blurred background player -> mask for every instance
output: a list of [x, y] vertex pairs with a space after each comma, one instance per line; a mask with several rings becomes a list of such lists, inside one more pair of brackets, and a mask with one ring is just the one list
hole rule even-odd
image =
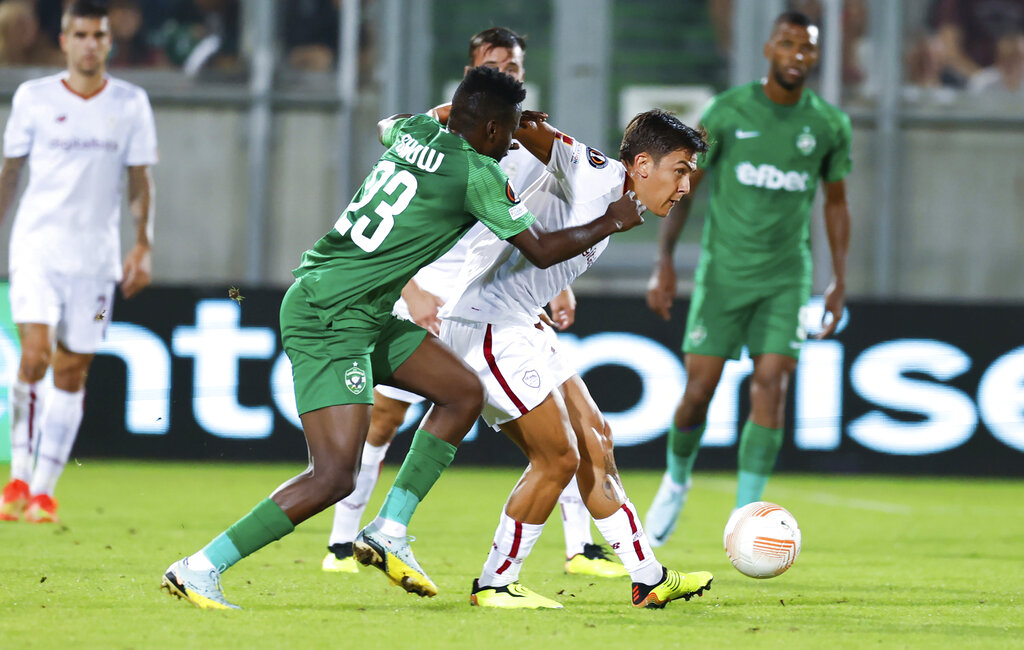
[[[518, 445], [530, 462], [506, 503], [481, 575], [472, 585], [471, 604], [502, 608], [561, 608], [561, 604], [520, 585], [519, 574], [559, 496], [575, 475], [585, 506], [633, 579], [632, 604], [638, 607], [664, 607], [669, 601], [699, 595], [712, 584], [710, 572], [684, 574], [661, 566], [648, 543], [635, 508], [627, 498], [615, 465], [611, 430], [583, 382], [550, 341], [550, 333], [537, 318], [544, 305], [590, 267], [607, 246], [605, 240], [563, 263], [542, 268], [530, 264], [518, 251], [483, 232], [471, 244], [459, 289], [442, 311], [441, 337], [484, 379], [485, 399], [482, 417]], [[689, 174], [696, 169], [695, 156], [708, 148], [701, 135], [664, 111], [654, 110], [636, 116], [625, 129], [618, 162], [539, 121], [519, 130], [517, 138], [546, 165], [546, 174], [525, 192], [523, 201], [544, 227], [563, 228], [587, 222], [616, 201], [630, 200], [638, 216], [648, 209], [662, 217], [689, 191]]]
[[[728, 90], [714, 98], [701, 119], [712, 145], [692, 183], [699, 184], [703, 171], [713, 172], [710, 203], [683, 346], [687, 383], [668, 435], [668, 469], [644, 522], [655, 547], [665, 543], [674, 530], [690, 486], [690, 475], [706, 425], [707, 411], [727, 359], [738, 359], [745, 345], [755, 365], [750, 382], [751, 414], [741, 432], [736, 508], [760, 499], [782, 444], [786, 395], [806, 334], [799, 317], [811, 290], [810, 215], [819, 180], [823, 183], [825, 197], [824, 216], [832, 259], [833, 279], [826, 291], [821, 338], [833, 333], [843, 311], [850, 222], [844, 180], [850, 169], [850, 118], [803, 85], [818, 58], [818, 29], [802, 12], [781, 13], [763, 50], [771, 66], [767, 78]], [[677, 285], [672, 252], [689, 212], [690, 201], [685, 198], [666, 220], [659, 232], [659, 255], [648, 287], [648, 306], [667, 321]]]
[[[129, 299], [150, 284], [154, 196], [150, 167], [158, 160], [153, 114], [146, 93], [138, 87], [105, 74], [105, 61], [112, 45], [106, 10], [102, 4], [83, 0], [71, 3], [63, 16], [60, 44], [66, 56], [67, 71], [23, 83], [17, 90], [4, 135], [4, 163], [0, 178], [0, 219], [15, 200], [21, 170], [28, 160], [30, 176], [15, 217], [10, 244], [10, 301], [21, 344], [21, 362], [11, 392], [11, 479], [0, 497], [0, 520], [57, 521], [57, 503], [53, 498], [56, 483], [68, 459], [82, 419], [87, 370], [111, 320], [115, 283], [120, 282], [123, 295]], [[136, 243], [121, 263], [120, 228], [124, 170], [127, 166], [129, 207], [135, 219]], [[52, 365], [53, 387], [42, 401], [41, 380]]]
[[626, 230], [640, 222], [635, 212], [616, 206], [588, 224], [549, 233], [531, 227], [535, 217], [519, 203], [497, 161], [505, 155], [519, 126], [525, 90], [520, 82], [491, 68], [479, 67], [467, 72], [454, 96], [448, 129], [428, 115], [397, 115], [378, 123], [380, 142], [388, 147], [331, 231], [306, 252], [281, 305], [282, 343], [291, 362], [296, 402], [308, 448], [309, 468], [282, 485], [199, 551], [172, 564], [163, 575], [162, 588], [202, 608], [235, 609], [221, 589], [220, 576], [238, 561], [293, 531], [295, 526], [352, 493], [370, 420], [374, 382], [386, 380], [432, 401], [376, 519], [357, 534], [353, 553], [361, 563], [377, 567], [397, 586], [422, 596], [437, 595], [437, 587], [418, 564], [409, 545], [408, 525], [417, 507], [455, 456], [456, 449], [481, 412], [483, 395], [479, 379], [450, 350], [422, 328], [390, 313], [403, 287], [419, 269], [440, 257], [478, 220], [518, 248], [536, 265], [550, 265], [575, 256], [614, 232]]
[[[374, 406], [355, 489], [351, 495], [336, 505], [327, 553], [322, 562], [324, 571], [355, 573], [359, 566], [352, 554], [352, 544], [360, 527], [360, 521], [378, 478], [387, 449], [403, 423], [410, 406], [424, 401], [421, 396], [382, 384], [375, 387]], [[395, 305], [394, 313], [415, 322], [436, 335], [439, 329], [438, 310], [458, 287], [457, 280], [471, 239], [487, 228], [481, 224], [474, 227], [444, 256], [418, 272], [402, 290], [402, 298]], [[628, 574], [622, 565], [609, 559], [606, 550], [592, 541], [590, 519], [574, 478], [559, 497], [566, 547], [565, 570], [570, 573], [606, 577], [620, 577]], [[493, 68], [523, 82], [525, 74], [525, 39], [508, 28], [493, 27], [474, 35], [469, 44], [469, 63], [464, 72], [481, 65]], [[508, 175], [512, 186], [521, 191], [529, 186], [544, 173], [544, 164], [523, 148], [511, 149], [499, 164]], [[563, 331], [573, 323], [575, 311], [575, 298], [570, 287], [566, 288], [549, 305], [552, 322]]]

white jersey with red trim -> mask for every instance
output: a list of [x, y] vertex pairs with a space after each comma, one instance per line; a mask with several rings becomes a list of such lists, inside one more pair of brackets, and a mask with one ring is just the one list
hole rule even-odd
[[[460, 293], [452, 298], [441, 312], [441, 317], [471, 322], [496, 323], [514, 321], [526, 324], [536, 323], [542, 308], [590, 267], [607, 246], [606, 238], [578, 256], [545, 269], [534, 266], [512, 245], [482, 233], [472, 240], [468, 258], [459, 279]], [[522, 200], [547, 232], [586, 224], [604, 214], [611, 203], [622, 197], [626, 171], [621, 163], [560, 133], [554, 142], [546, 173], [523, 193]]]
[[[417, 272], [413, 279], [420, 288], [437, 296], [443, 301], [447, 301], [458, 288], [458, 277], [469, 250], [469, 244], [480, 233], [488, 230], [483, 224], [477, 223], [447, 252], [440, 258]], [[509, 153], [498, 163], [508, 176], [512, 187], [519, 191], [530, 186], [545, 173], [545, 166], [524, 148], [509, 149]], [[405, 318], [409, 318], [408, 308], [404, 300], [399, 300], [395, 308], [395, 313]]]
[[11, 236], [9, 262], [11, 272], [20, 268], [33, 267], [88, 277], [121, 280], [120, 224], [126, 166], [154, 165], [158, 159], [153, 113], [144, 89], [108, 76], [101, 90], [87, 98], [77, 94], [66, 85], [66, 72], [22, 83], [14, 94], [11, 113], [4, 132], [3, 153], [8, 159], [28, 156], [29, 180], [17, 210]]

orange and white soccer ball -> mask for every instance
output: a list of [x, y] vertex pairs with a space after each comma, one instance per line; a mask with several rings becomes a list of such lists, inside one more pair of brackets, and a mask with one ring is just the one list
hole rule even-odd
[[725, 529], [723, 541], [726, 552], [734, 567], [746, 576], [760, 579], [774, 577], [783, 573], [796, 561], [801, 549], [801, 532], [795, 519], [785, 508], [775, 504], [761, 501], [752, 503], [735, 510], [729, 519]]

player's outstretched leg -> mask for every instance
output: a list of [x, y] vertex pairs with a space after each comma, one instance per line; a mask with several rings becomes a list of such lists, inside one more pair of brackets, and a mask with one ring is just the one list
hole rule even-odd
[[631, 600], [635, 607], [664, 607], [667, 603], [680, 598], [688, 600], [710, 588], [712, 575], [706, 572], [683, 573], [663, 567], [657, 559], [634, 506], [626, 496], [614, 460], [612, 434], [607, 422], [597, 407], [580, 377], [575, 375], [561, 385], [561, 391], [568, 408], [580, 451], [580, 464], [577, 476], [581, 493], [598, 529], [614, 550], [633, 580]]
[[353, 493], [335, 505], [332, 530], [329, 539], [328, 552], [322, 561], [321, 566], [324, 571], [339, 573], [358, 573], [358, 563], [353, 556], [353, 546], [359, 527], [360, 521], [380, 474], [381, 465], [389, 445], [375, 446], [368, 441], [363, 448], [360, 469]]
[[473, 425], [483, 407], [483, 386], [472, 370], [435, 337], [428, 335], [415, 350], [396, 370], [388, 381], [389, 385], [421, 395], [433, 404], [415, 434], [408, 454], [403, 462], [375, 520], [358, 534], [353, 546], [354, 555], [360, 563], [378, 568], [385, 573], [391, 583], [422, 596], [437, 595], [437, 587], [417, 562], [409, 545], [408, 525], [416, 508], [454, 458], [457, 446]]

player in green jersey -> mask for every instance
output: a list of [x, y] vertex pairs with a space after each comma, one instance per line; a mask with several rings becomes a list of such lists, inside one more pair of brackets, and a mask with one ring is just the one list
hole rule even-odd
[[[755, 366], [750, 383], [751, 414], [741, 432], [736, 508], [760, 499], [782, 444], [786, 395], [806, 335], [799, 316], [810, 295], [811, 279], [809, 228], [812, 203], [820, 179], [825, 193], [824, 215], [832, 259], [833, 279], [826, 292], [821, 338], [833, 332], [843, 311], [850, 218], [843, 179], [850, 170], [850, 118], [804, 86], [807, 75], [818, 59], [818, 28], [802, 13], [788, 12], [778, 16], [763, 52], [771, 65], [767, 79], [734, 88], [717, 96], [703, 114], [702, 123], [713, 145], [701, 163], [701, 171], [710, 173], [711, 197], [684, 341], [687, 384], [668, 435], [668, 469], [644, 523], [654, 545], [664, 544], [674, 530], [690, 485], [690, 475], [706, 425], [707, 411], [727, 359], [738, 359], [745, 345]], [[667, 320], [676, 289], [673, 249], [691, 207], [687, 196], [664, 222], [659, 235], [659, 254], [647, 293], [648, 307]]]
[[402, 287], [421, 268], [446, 252], [477, 219], [520, 250], [529, 261], [543, 268], [578, 255], [607, 236], [643, 223], [629, 199], [616, 202], [605, 214], [584, 225], [545, 234], [534, 222], [534, 216], [523, 206], [497, 163], [507, 152], [520, 120], [525, 92], [521, 83], [495, 70], [483, 66], [469, 71], [456, 92], [447, 128], [429, 116], [395, 116], [379, 123], [381, 142], [388, 148], [333, 228], [305, 254], [281, 307], [282, 341], [291, 362], [297, 405], [309, 451], [309, 466], [198, 552], [171, 565], [161, 583], [169, 593], [204, 608], [237, 608], [224, 598], [219, 576], [239, 560], [292, 531], [294, 527], [352, 492], [372, 409], [372, 384], [385, 379], [392, 385], [424, 395], [432, 404], [375, 522], [361, 532], [355, 544], [357, 559], [381, 568], [395, 584], [420, 595], [435, 596], [437, 588], [418, 565], [408, 545], [407, 525], [416, 507], [453, 458], [456, 448], [482, 411], [482, 384], [472, 371], [433, 336], [412, 323], [390, 315]]

